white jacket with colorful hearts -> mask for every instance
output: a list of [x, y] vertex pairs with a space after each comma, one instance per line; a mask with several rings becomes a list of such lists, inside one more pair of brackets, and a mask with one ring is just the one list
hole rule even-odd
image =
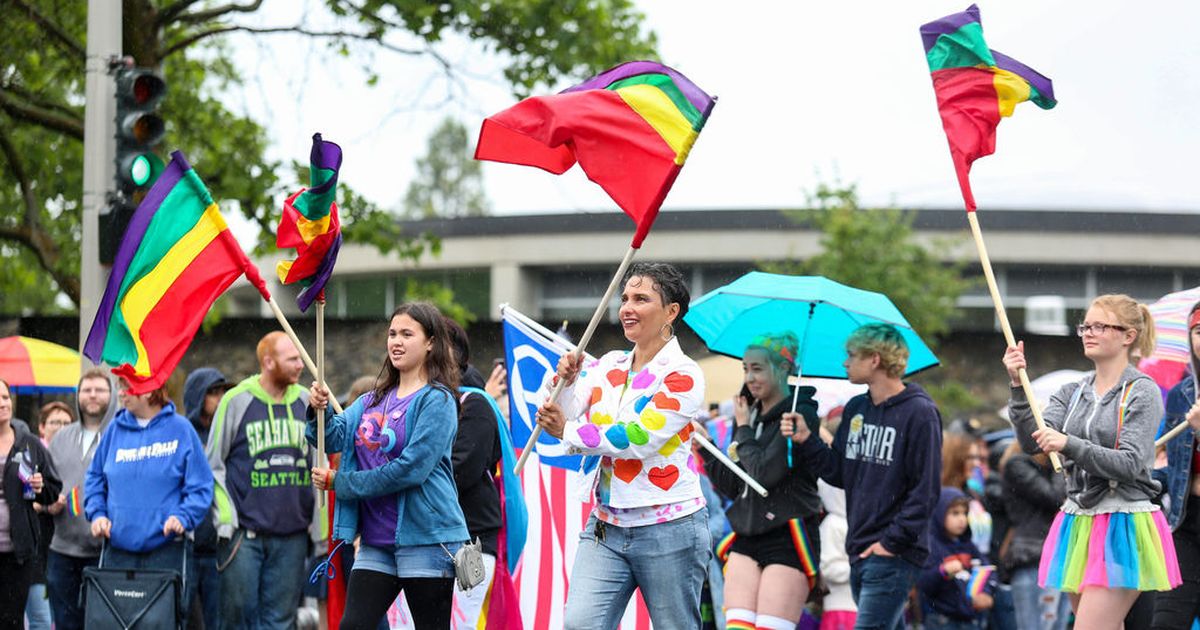
[[[632, 351], [614, 351], [584, 365], [575, 383], [565, 388], [559, 398], [567, 419], [563, 437], [568, 453], [595, 456], [584, 458], [578, 488], [581, 500], [593, 501], [602, 457], [612, 465], [613, 473], [609, 506], [623, 509], [675, 503], [702, 496], [698, 478], [689, 463], [692, 456], [691, 421], [703, 411], [705, 386], [703, 374], [696, 363], [682, 352], [677, 340], [672, 338], [640, 372], [630, 375]], [[547, 378], [548, 387], [555, 377]]]

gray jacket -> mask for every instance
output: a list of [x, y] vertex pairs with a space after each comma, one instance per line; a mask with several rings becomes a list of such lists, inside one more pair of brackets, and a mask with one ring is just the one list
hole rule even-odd
[[[1131, 366], [1123, 372], [1117, 385], [1096, 401], [1093, 388], [1095, 376], [1091, 371], [1078, 383], [1068, 383], [1053, 395], [1042, 415], [1047, 425], [1068, 435], [1067, 443], [1061, 454], [1070, 461], [1064, 463], [1068, 474], [1067, 485], [1068, 500], [1086, 511], [1095, 508], [1104, 500], [1104, 511], [1147, 508], [1161, 490], [1161, 484], [1151, 478], [1154, 459], [1154, 434], [1164, 410], [1161, 393], [1150, 377]], [[1040, 451], [1031, 435], [1037, 428], [1022, 387], [1011, 390], [1010, 414], [1022, 447], [1027, 453], [1034, 454]], [[1118, 420], [1123, 408], [1123, 418], [1118, 431]]]
[[[110, 375], [109, 380], [112, 393], [109, 405], [95, 435], [91, 439], [89, 444], [85, 444], [81, 419], [73, 422], [57, 432], [49, 445], [49, 450], [62, 482], [62, 492], [69, 502], [72, 488], [78, 488], [81, 507], [85, 499], [82, 495], [86, 473], [101, 437], [119, 407], [116, 382]], [[99, 557], [101, 550], [101, 541], [91, 535], [90, 524], [81, 511], [79, 515], [71, 515], [69, 505], [54, 517], [55, 529], [49, 548], [57, 553], [78, 558], [88, 558]], [[77, 417], [82, 417], [77, 398], [75, 404]]]

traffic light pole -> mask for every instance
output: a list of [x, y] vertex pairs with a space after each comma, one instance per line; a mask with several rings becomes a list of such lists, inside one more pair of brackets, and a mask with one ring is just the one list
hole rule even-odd
[[[122, 0], [88, 0], [83, 179], [82, 214], [82, 241], [80, 283], [79, 349], [81, 353], [102, 296], [108, 270], [100, 265], [99, 246], [99, 216], [109, 210], [107, 195], [112, 186], [115, 168], [112, 158], [115, 149], [114, 86], [109, 70], [112, 59], [122, 56]], [[83, 370], [91, 367], [90, 360], [83, 358]]]

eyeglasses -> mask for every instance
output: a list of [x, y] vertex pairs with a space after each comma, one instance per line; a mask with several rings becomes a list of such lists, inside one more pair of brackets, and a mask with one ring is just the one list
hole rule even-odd
[[1082, 323], [1076, 326], [1077, 335], [1082, 337], [1089, 331], [1094, 335], [1098, 336], [1104, 334], [1107, 330], [1112, 329], [1119, 331], [1125, 331], [1130, 329], [1125, 326], [1102, 323]]

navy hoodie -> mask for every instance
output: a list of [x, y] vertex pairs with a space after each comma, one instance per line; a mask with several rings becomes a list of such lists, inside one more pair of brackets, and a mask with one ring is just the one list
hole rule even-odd
[[845, 489], [848, 527], [845, 550], [853, 563], [872, 543], [881, 542], [888, 551], [919, 567], [924, 566], [929, 553], [928, 518], [937, 501], [940, 489], [942, 436], [940, 415], [934, 402], [918, 384], [908, 383], [901, 392], [875, 406], [868, 393], [854, 397], [846, 405], [832, 447], [828, 446], [815, 433], [800, 446], [799, 454], [806, 466], [832, 486]]
[[87, 473], [85, 487], [85, 511], [89, 522], [103, 515], [112, 522], [111, 544], [118, 549], [135, 553], [151, 552], [171, 540], [161, 532], [168, 516], [176, 516], [187, 531], [193, 531], [202, 519], [208, 515], [213, 496], [213, 477], [198, 437], [186, 418], [176, 413], [174, 403], [168, 402], [146, 427], [140, 427], [135, 416], [126, 409], [121, 409], [104, 432]]
[[[972, 541], [969, 526], [960, 536], [952, 537], [945, 530], [945, 515], [954, 500], [968, 501], [967, 496], [957, 488], [943, 487], [936, 507], [929, 522], [931, 545], [930, 557], [918, 578], [918, 586], [921, 596], [922, 608], [926, 615], [930, 613], [941, 614], [958, 621], [970, 621], [979, 614], [974, 609], [967, 591], [968, 583], [962, 576], [944, 575], [941, 566], [952, 559], [959, 559], [967, 572], [971, 571], [972, 560], [978, 560], [980, 565], [986, 565], [986, 559]], [[993, 570], [992, 577], [985, 580], [984, 592], [989, 594], [994, 590], [995, 579]]]

